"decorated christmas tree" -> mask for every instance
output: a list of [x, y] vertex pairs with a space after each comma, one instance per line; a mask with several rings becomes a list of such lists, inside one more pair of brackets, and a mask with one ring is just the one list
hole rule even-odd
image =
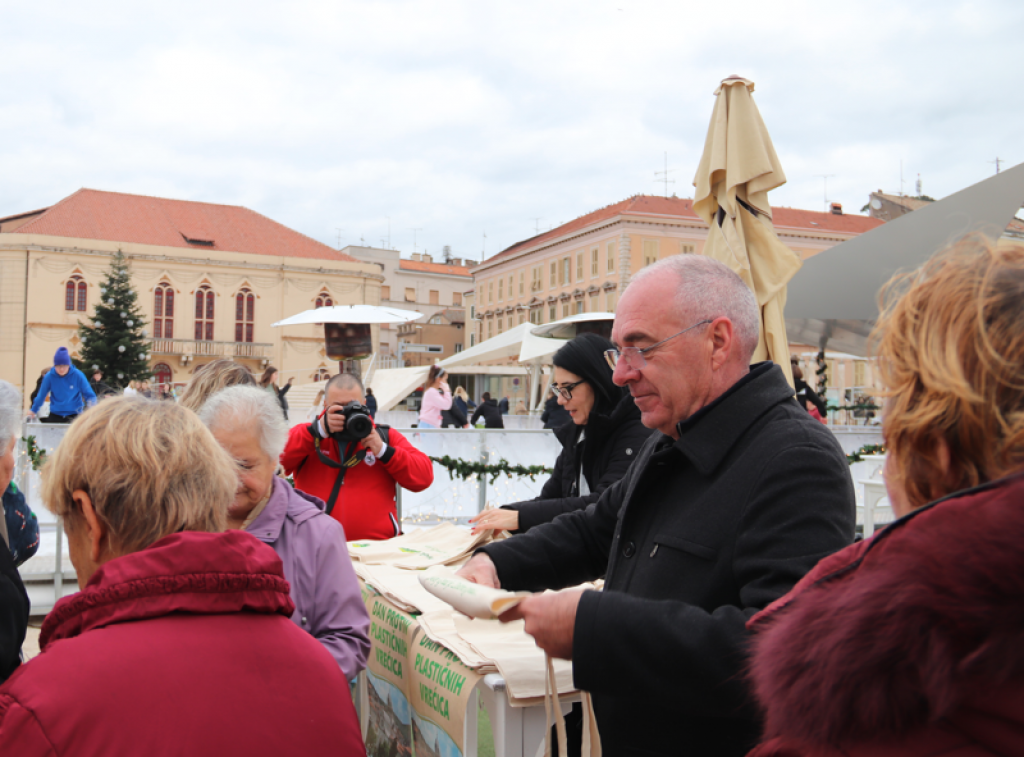
[[91, 326], [79, 321], [79, 336], [83, 344], [80, 367], [88, 375], [96, 369], [103, 371], [106, 383], [123, 388], [130, 380], [150, 379], [151, 369], [148, 363], [149, 351], [143, 317], [137, 303], [137, 295], [132, 287], [128, 267], [122, 252], [118, 250], [111, 263], [111, 267], [106, 279], [100, 288], [100, 299], [95, 308]]

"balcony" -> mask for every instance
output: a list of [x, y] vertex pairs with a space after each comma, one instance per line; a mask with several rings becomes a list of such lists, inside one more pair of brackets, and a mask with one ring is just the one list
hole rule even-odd
[[151, 339], [151, 352], [155, 355], [200, 357], [266, 359], [273, 358], [274, 345], [269, 343], [212, 341], [176, 339]]

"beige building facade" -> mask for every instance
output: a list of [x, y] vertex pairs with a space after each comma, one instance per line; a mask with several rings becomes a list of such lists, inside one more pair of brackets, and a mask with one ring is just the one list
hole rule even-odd
[[115, 253], [120, 249], [126, 257], [150, 342], [149, 359], [155, 381], [182, 385], [204, 364], [220, 357], [236, 360], [258, 375], [270, 364], [280, 369], [282, 382], [291, 377], [300, 385], [337, 372], [338, 366], [325, 356], [322, 327], [313, 325], [273, 328], [270, 324], [308, 309], [324, 305], [379, 303], [382, 278], [379, 268], [343, 254], [246, 208], [87, 190], [80, 190], [52, 207], [0, 218], [0, 377], [30, 392], [41, 370], [51, 366], [55, 350], [63, 344], [77, 358], [81, 347], [77, 332], [79, 321], [88, 322]]

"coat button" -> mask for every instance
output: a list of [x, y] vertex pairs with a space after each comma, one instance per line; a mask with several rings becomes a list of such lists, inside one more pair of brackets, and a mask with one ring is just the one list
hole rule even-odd
[[635, 544], [631, 541], [625, 544], [623, 548], [622, 553], [625, 558], [631, 558], [635, 554], [636, 550]]
[[624, 452], [628, 455], [632, 455], [633, 451], [632, 448], [627, 448]]
[[302, 625], [307, 625], [307, 619], [304, 615], [301, 619]]

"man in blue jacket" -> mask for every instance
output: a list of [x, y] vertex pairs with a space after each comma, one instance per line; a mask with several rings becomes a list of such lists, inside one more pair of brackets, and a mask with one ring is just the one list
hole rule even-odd
[[46, 397], [50, 395], [50, 417], [42, 419], [44, 423], [69, 423], [81, 413], [85, 405], [94, 406], [97, 398], [85, 375], [71, 364], [70, 356], [66, 347], [60, 346], [54, 357], [54, 367], [44, 376], [42, 384], [29, 412], [30, 417], [35, 418]]

